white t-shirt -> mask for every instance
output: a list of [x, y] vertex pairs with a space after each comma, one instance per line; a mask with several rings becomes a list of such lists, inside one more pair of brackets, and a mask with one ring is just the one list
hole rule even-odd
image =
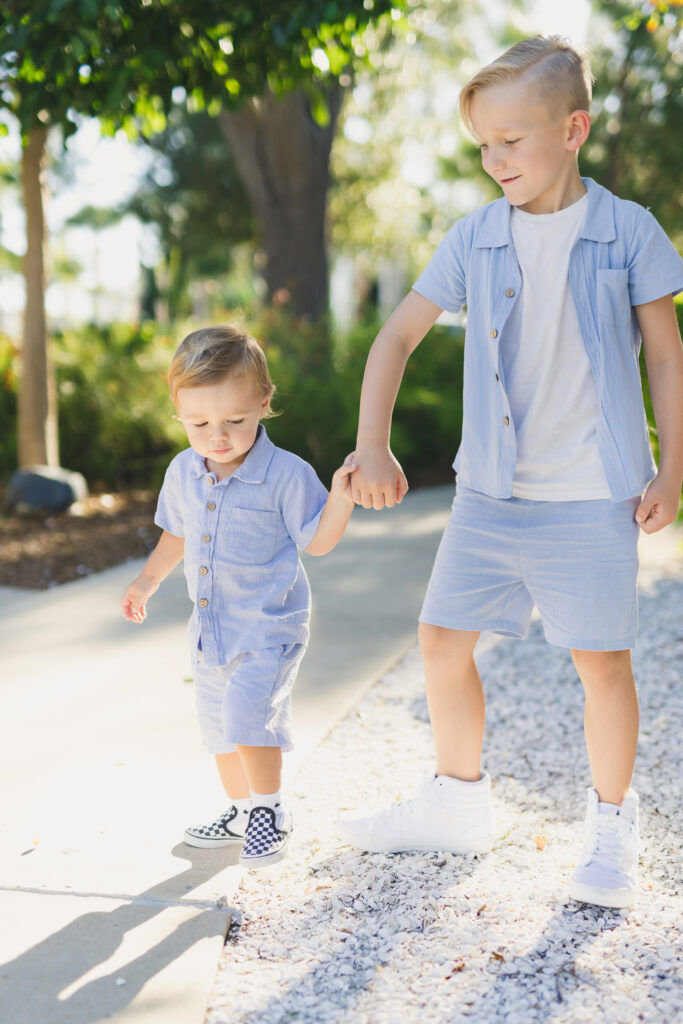
[[587, 194], [570, 206], [555, 213], [534, 215], [514, 207], [511, 212], [511, 230], [524, 284], [504, 335], [501, 354], [505, 386], [512, 413], [517, 442], [517, 459], [513, 482], [513, 495], [527, 499], [562, 501], [607, 498], [611, 496], [597, 444], [598, 396], [583, 341], [570, 288], [568, 272], [570, 253], [580, 231], [587, 209]]

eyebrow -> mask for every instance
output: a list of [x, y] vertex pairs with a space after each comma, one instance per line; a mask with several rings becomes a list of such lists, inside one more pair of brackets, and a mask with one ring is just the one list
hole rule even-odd
[[[205, 420], [209, 418], [205, 412], [189, 412], [183, 415], [178, 414], [180, 419], [196, 419]], [[249, 410], [235, 410], [221, 417], [223, 419], [229, 419], [247, 415]]]

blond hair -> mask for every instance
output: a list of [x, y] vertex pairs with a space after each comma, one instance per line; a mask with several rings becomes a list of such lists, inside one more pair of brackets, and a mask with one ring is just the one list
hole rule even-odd
[[[186, 336], [174, 354], [168, 374], [168, 382], [172, 399], [176, 400], [178, 389], [184, 387], [199, 387], [219, 383], [229, 377], [252, 377], [261, 398], [272, 398], [276, 388], [271, 380], [265, 354], [256, 340], [247, 333], [230, 325], [218, 325], [199, 329]], [[269, 409], [264, 415], [273, 415]]]
[[536, 94], [536, 98], [554, 114], [564, 115], [576, 110], [590, 111], [592, 92], [592, 78], [587, 57], [579, 52], [560, 36], [555, 35], [546, 37], [539, 35], [515, 44], [498, 58], [475, 74], [461, 91], [459, 99], [461, 116], [469, 131], [473, 131], [470, 115], [472, 99], [477, 92], [488, 87], [512, 80], [518, 80], [530, 86]]

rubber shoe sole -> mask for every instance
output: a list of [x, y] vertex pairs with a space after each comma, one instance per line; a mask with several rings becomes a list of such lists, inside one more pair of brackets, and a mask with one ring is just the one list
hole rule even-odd
[[227, 847], [233, 847], [237, 845], [243, 845], [244, 841], [244, 836], [239, 836], [211, 839], [193, 835], [190, 830], [185, 830], [183, 840], [186, 845], [196, 848], [200, 848], [209, 849]]
[[344, 842], [363, 851], [375, 853], [432, 852], [438, 851], [457, 854], [480, 853], [488, 853], [493, 847], [493, 838], [470, 840], [463, 840], [455, 844], [448, 845], [432, 843], [393, 844], [383, 840], [379, 837], [369, 837], [361, 831], [356, 831], [347, 823], [342, 820], [337, 821], [337, 831]]
[[570, 882], [569, 891], [569, 897], [577, 901], [614, 909], [626, 909], [635, 905], [637, 900], [637, 892], [629, 889], [613, 889], [588, 885], [577, 882]]

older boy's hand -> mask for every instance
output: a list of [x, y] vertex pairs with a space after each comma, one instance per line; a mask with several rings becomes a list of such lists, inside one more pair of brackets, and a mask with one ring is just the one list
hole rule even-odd
[[635, 513], [635, 519], [644, 533], [651, 534], [657, 532], [675, 520], [678, 510], [680, 487], [675, 481], [671, 481], [658, 474], [647, 488], [642, 500]]
[[355, 503], [367, 508], [378, 510], [400, 503], [408, 490], [408, 483], [400, 465], [387, 446], [378, 447], [357, 447], [355, 455], [356, 471], [351, 482], [352, 493]]

